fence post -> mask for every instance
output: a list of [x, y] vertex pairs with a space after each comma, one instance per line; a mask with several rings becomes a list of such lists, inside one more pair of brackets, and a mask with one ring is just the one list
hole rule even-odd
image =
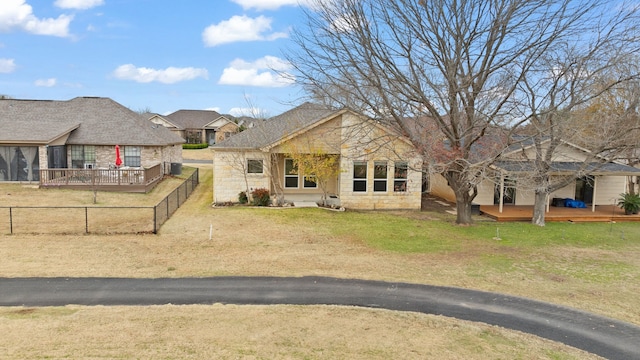
[[85, 233], [89, 234], [88, 227], [88, 207], [85, 207]]
[[156, 234], [157, 234], [157, 206], [159, 205], [157, 205], [153, 207], [154, 212], [153, 210], [154, 215], [153, 218], [154, 218], [153, 233]]
[[10, 223], [10, 234], [13, 234], [13, 230], [12, 215], [12, 207], [9, 207]]

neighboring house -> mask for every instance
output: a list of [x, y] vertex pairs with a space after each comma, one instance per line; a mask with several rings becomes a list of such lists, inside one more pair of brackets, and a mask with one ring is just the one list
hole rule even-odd
[[287, 154], [300, 153], [324, 154], [339, 156], [339, 174], [328, 182], [331, 204], [356, 209], [421, 209], [422, 162], [409, 141], [377, 123], [347, 110], [332, 110], [310, 103], [305, 103], [282, 114], [264, 121], [212, 147], [214, 172], [213, 187], [214, 203], [237, 202], [239, 193], [248, 190], [264, 188], [284, 202], [307, 201], [320, 202], [323, 192], [308, 174], [300, 174]]
[[[182, 164], [182, 139], [162, 126], [150, 124], [146, 118], [108, 98], [78, 97], [67, 101], [0, 99], [0, 177], [0, 181], [15, 181], [38, 182], [42, 185], [60, 184], [63, 180], [67, 185], [80, 178], [79, 173], [74, 170], [66, 172], [59, 169], [106, 170], [130, 171], [141, 184], [149, 185], [150, 181], [169, 171], [171, 164]], [[116, 170], [116, 145], [118, 145], [123, 165]], [[105, 172], [100, 180], [105, 186], [108, 182], [105, 177], [109, 174]], [[82, 178], [86, 180], [91, 171], [84, 171]], [[118, 177], [118, 183], [124, 183], [122, 177]], [[118, 172], [110, 175], [129, 175]]]
[[239, 125], [225, 116], [221, 115], [215, 111], [203, 110], [180, 110], [165, 116], [152, 116], [149, 120], [155, 123], [163, 125], [173, 131], [178, 132], [187, 143], [205, 143], [212, 145], [224, 140], [239, 131]]
[[[560, 177], [573, 176], [581, 170], [586, 174], [576, 179], [566, 186], [550, 194], [547, 205], [559, 205], [559, 199], [570, 199], [577, 200], [591, 206], [594, 211], [596, 205], [615, 205], [621, 193], [626, 192], [627, 176], [640, 176], [640, 170], [627, 165], [613, 162], [586, 164], [585, 170], [585, 161], [590, 158], [588, 150], [564, 141], [555, 152], [554, 158], [551, 164], [551, 177]], [[478, 186], [478, 194], [473, 202], [479, 205], [499, 205], [501, 213], [503, 205], [533, 205], [535, 198], [532, 181], [528, 176], [532, 172], [536, 149], [530, 138], [519, 142], [507, 148], [498, 160], [491, 167], [489, 174], [494, 178], [485, 180]], [[455, 202], [455, 196], [444, 177], [438, 174], [430, 176], [431, 194]], [[550, 140], [544, 140], [543, 145], [548, 144]]]
[[166, 118], [159, 114], [151, 113], [146, 113], [142, 115], [153, 123], [164, 127], [168, 129], [172, 132], [184, 139], [184, 129], [181, 129], [181, 127], [173, 123]]

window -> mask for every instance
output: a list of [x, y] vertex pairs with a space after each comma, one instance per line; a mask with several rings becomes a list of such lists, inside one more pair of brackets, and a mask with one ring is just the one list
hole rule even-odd
[[374, 161], [374, 192], [387, 192], [387, 161]]
[[284, 172], [285, 178], [285, 188], [298, 188], [298, 169], [293, 159], [285, 159], [284, 168], [285, 168]]
[[408, 163], [406, 162], [395, 162], [394, 167], [394, 192], [406, 192], [407, 183]]
[[248, 159], [247, 162], [247, 172], [251, 174], [251, 173], [256, 174], [262, 174], [263, 172], [263, 162], [262, 160], [252, 159]]
[[137, 167], [141, 167], [141, 147], [135, 146], [124, 146], [124, 166]]
[[317, 182], [315, 177], [313, 176], [306, 176], [305, 175], [303, 184], [304, 188], [317, 188]]
[[185, 133], [186, 142], [190, 144], [194, 144], [201, 143], [202, 137], [202, 131], [196, 130], [186, 130]]
[[71, 152], [72, 168], [86, 168], [90, 167], [93, 168], [95, 165], [95, 146], [72, 145]]
[[364, 161], [354, 161], [353, 168], [353, 192], [367, 192], [367, 163]]

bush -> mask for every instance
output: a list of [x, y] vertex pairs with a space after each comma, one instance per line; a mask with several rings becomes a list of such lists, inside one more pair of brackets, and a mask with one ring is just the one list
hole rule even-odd
[[638, 194], [623, 193], [619, 195], [622, 197], [618, 199], [617, 205], [621, 208], [625, 210], [625, 214], [629, 215], [632, 214], [637, 214], [640, 210], [640, 195]]
[[248, 198], [246, 192], [243, 191], [238, 194], [238, 199], [240, 204], [247, 204], [248, 202]]
[[270, 202], [270, 197], [269, 192], [267, 189], [261, 188], [257, 188], [251, 192], [252, 200], [252, 204], [255, 206], [268, 206]]
[[185, 149], [203, 149], [208, 147], [210, 145], [206, 143], [192, 144], [188, 144], [184, 143], [186, 144], [182, 144], [182, 148]]

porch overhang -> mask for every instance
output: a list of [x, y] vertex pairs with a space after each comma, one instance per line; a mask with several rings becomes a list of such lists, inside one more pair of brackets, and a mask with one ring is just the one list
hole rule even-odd
[[[628, 165], [610, 162], [606, 163], [601, 163], [593, 162], [589, 163], [577, 162], [553, 162], [550, 164], [549, 175], [570, 175], [581, 172], [596, 176], [640, 176], [640, 169]], [[498, 161], [493, 164], [493, 168], [506, 174], [513, 173], [531, 173], [535, 167], [535, 163], [532, 161]]]
[[[579, 162], [552, 162], [549, 166], [549, 170], [548, 174], [551, 176], [573, 176], [578, 173], [586, 174], [595, 177], [594, 192], [596, 192], [597, 176], [640, 176], [640, 169], [635, 168], [624, 164], [610, 162], [606, 163], [601, 163], [593, 162], [589, 163]], [[510, 174], [522, 174], [533, 173], [536, 164], [532, 161], [498, 161], [493, 164], [492, 168], [500, 173], [500, 201], [498, 205], [498, 213], [503, 213], [503, 199], [505, 187], [504, 181], [506, 176]], [[596, 203], [592, 202], [591, 209], [592, 213], [596, 211]], [[549, 212], [550, 208], [549, 200], [547, 198], [546, 211]]]

